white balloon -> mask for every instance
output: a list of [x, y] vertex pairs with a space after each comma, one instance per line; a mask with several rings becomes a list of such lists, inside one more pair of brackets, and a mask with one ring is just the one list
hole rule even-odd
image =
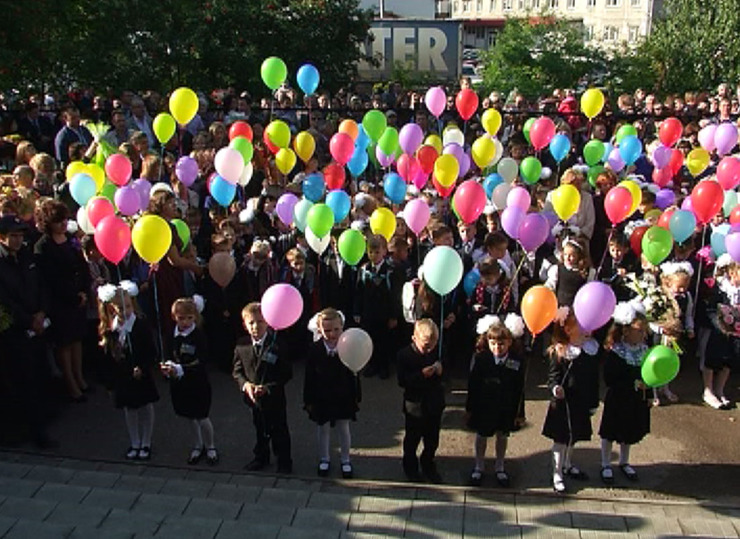
[[76, 220], [79, 227], [85, 234], [94, 234], [95, 230], [92, 226], [88, 219], [86, 209], [84, 206], [80, 206], [77, 212], [76, 216]]
[[517, 177], [519, 168], [516, 161], [513, 158], [508, 157], [500, 160], [498, 164], [497, 171], [507, 183], [513, 182]]
[[356, 374], [365, 366], [372, 356], [373, 346], [372, 340], [368, 334], [363, 330], [358, 328], [351, 328], [344, 331], [340, 337], [337, 346], [337, 350], [340, 360], [351, 370]]
[[491, 137], [494, 143], [495, 149], [495, 153], [493, 158], [488, 164], [488, 166], [493, 166], [500, 161], [503, 156], [504, 152], [504, 148], [500, 140], [496, 137]]
[[328, 234], [321, 238], [317, 237], [309, 227], [306, 227], [305, 232], [305, 237], [308, 244], [311, 249], [315, 252], [320, 255], [326, 250], [330, 242], [331, 234]]
[[246, 164], [240, 177], [237, 183], [242, 186], [247, 186], [251, 179], [253, 175], [254, 170], [251, 161]]
[[235, 184], [239, 181], [245, 167], [244, 160], [240, 152], [234, 148], [224, 147], [219, 150], [216, 154], [214, 161], [215, 168], [218, 174], [224, 179], [230, 183]]
[[443, 146], [453, 142], [458, 144], [464, 148], [464, 134], [457, 128], [452, 128], [446, 130], [443, 134]]
[[497, 210], [504, 210], [506, 207], [507, 199], [508, 195], [512, 188], [512, 184], [508, 183], [504, 183], [497, 185], [494, 189], [491, 198], [492, 203]]

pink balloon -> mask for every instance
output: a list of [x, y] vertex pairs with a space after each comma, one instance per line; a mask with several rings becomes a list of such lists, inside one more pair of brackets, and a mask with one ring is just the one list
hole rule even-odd
[[529, 135], [531, 143], [537, 151], [538, 151], [544, 148], [550, 143], [556, 132], [555, 123], [548, 117], [539, 117], [531, 127]]
[[123, 186], [131, 179], [132, 171], [132, 165], [129, 159], [125, 155], [116, 153], [109, 156], [106, 161], [105, 166], [105, 172], [111, 182], [118, 186]]
[[420, 190], [424, 188], [428, 182], [429, 174], [425, 172], [420, 168], [413, 180], [414, 185]]
[[114, 194], [114, 199], [116, 206], [121, 214], [128, 216], [135, 214], [141, 207], [141, 195], [133, 185], [120, 187]]
[[708, 124], [698, 132], [698, 140], [702, 148], [704, 148], [707, 152], [712, 153], [716, 148], [715, 139], [714, 141], [717, 128], [716, 124]]
[[524, 217], [519, 227], [518, 234], [518, 239], [523, 248], [527, 252], [532, 252], [536, 250], [547, 241], [550, 231], [550, 225], [546, 217], [537, 213], [530, 213]]
[[97, 247], [103, 257], [107, 260], [114, 264], [118, 264], [126, 255], [131, 245], [131, 232], [126, 222], [114, 215], [109, 215], [100, 221], [95, 228], [94, 240]]
[[330, 144], [330, 152], [333, 158], [341, 165], [346, 165], [352, 157], [354, 150], [354, 142], [351, 136], [343, 132], [338, 132], [331, 137]]
[[734, 157], [726, 156], [720, 162], [717, 167], [716, 177], [718, 181], [724, 190], [730, 190], [735, 188], [740, 182], [740, 160]]
[[528, 191], [524, 187], [518, 186], [512, 189], [507, 196], [507, 207], [517, 207], [525, 212], [529, 210], [531, 203], [531, 197]]
[[608, 323], [612, 316], [616, 305], [616, 297], [614, 292], [610, 286], [605, 283], [593, 281], [583, 285], [576, 294], [573, 306], [574, 313], [580, 325], [585, 331], [590, 332], [594, 331]]
[[277, 330], [285, 329], [296, 323], [301, 316], [303, 309], [303, 300], [299, 291], [291, 285], [284, 283], [279, 283], [269, 287], [262, 296], [261, 301], [261, 308], [262, 314], [269, 326]]
[[464, 223], [471, 223], [477, 220], [482, 213], [486, 203], [486, 196], [485, 189], [478, 183], [474, 180], [466, 180], [457, 189], [453, 201], [458, 214]]
[[395, 156], [388, 156], [381, 150], [379, 146], [376, 146], [375, 151], [377, 159], [382, 168], [386, 168], [390, 166], [395, 160]]
[[430, 216], [430, 209], [427, 203], [423, 200], [418, 198], [412, 200], [407, 203], [403, 210], [404, 220], [409, 228], [418, 236], [428, 223]]
[[502, 227], [508, 236], [514, 239], [518, 239], [519, 235], [519, 230], [525, 216], [524, 212], [519, 207], [508, 207], [501, 213], [501, 221]]
[[184, 156], [179, 158], [176, 164], [175, 170], [178, 180], [187, 187], [190, 187], [195, 181], [199, 173], [199, 168], [196, 160], [188, 156]]
[[408, 154], [403, 154], [398, 159], [396, 168], [400, 176], [408, 183], [413, 182], [421, 169], [421, 168], [416, 158]]
[[738, 142], [738, 131], [734, 124], [726, 122], [719, 125], [716, 129], [714, 138], [717, 154], [721, 156], [730, 152]]
[[690, 196], [684, 198], [680, 209], [683, 210], [689, 211], [693, 213], [693, 208], [692, 201]]
[[245, 166], [243, 157], [239, 151], [230, 147], [222, 147], [216, 154], [214, 161], [216, 171], [223, 179], [232, 184], [236, 184], [241, 177]]
[[95, 227], [106, 217], [115, 215], [115, 209], [112, 204], [107, 198], [101, 197], [96, 197], [87, 202], [86, 209], [88, 220], [93, 228]]
[[428, 88], [428, 90], [424, 99], [426, 107], [433, 116], [437, 118], [440, 116], [445, 109], [446, 105], [446, 95], [444, 89], [439, 86]]
[[418, 124], [412, 123], [408, 123], [402, 127], [399, 133], [399, 144], [403, 152], [408, 154], [413, 155], [422, 143], [424, 138], [424, 132]]
[[668, 167], [661, 169], [657, 168], [653, 170], [652, 178], [654, 183], [660, 187], [664, 188], [672, 181], [673, 175], [671, 169]]
[[294, 208], [298, 201], [298, 197], [292, 193], [284, 193], [279, 198], [276, 204], [276, 212], [280, 220], [287, 226], [292, 224], [294, 216]]

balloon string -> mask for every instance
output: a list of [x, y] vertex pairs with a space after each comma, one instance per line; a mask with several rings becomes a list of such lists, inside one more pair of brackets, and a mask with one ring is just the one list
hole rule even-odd
[[597, 280], [602, 269], [604, 262], [605, 264], [605, 259], [608, 252], [608, 245], [611, 240], [615, 230], [615, 226], [612, 226], [609, 233], [604, 251], [602, 255], [600, 263], [596, 272], [596, 276]]
[[[118, 282], [121, 298], [121, 306], [123, 314], [125, 315], [125, 301], [124, 292], [123, 288], [121, 288], [120, 284], [122, 280], [122, 277], [119, 263], [117, 263], [116, 266], [118, 278]], [[126, 342], [130, 353], [133, 354], [130, 338], [130, 333], [126, 333]], [[122, 321], [125, 322], [125, 320]]]
[[498, 314], [504, 306], [508, 303], [513, 287], [515, 281], [527, 257], [527, 253], [525, 250], [523, 255], [508, 285], [505, 290], [502, 300], [497, 309], [495, 314]]
[[445, 296], [441, 294], [440, 299], [440, 318], [439, 335], [438, 358], [441, 363], [442, 360], [443, 337], [444, 329], [444, 304]]
[[153, 287], [154, 297], [154, 302], [157, 324], [158, 341], [159, 347], [160, 357], [163, 362], [164, 359], [163, 340], [161, 319], [160, 315], [160, 311], [158, 293], [156, 274], [157, 274], [156, 270], [151, 272], [152, 274]]
[[[703, 256], [700, 256], [697, 274], [697, 280], [694, 294], [691, 317], [693, 318], [696, 311], [697, 306], [699, 289], [701, 281], [702, 275], [702, 270]], [[704, 249], [706, 241], [706, 229], [707, 225], [705, 224], [702, 230], [702, 246], [700, 251]]]

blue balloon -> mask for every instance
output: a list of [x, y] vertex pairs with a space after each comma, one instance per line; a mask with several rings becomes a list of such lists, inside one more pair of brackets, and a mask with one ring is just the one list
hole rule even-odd
[[297, 73], [297, 82], [302, 91], [307, 95], [312, 95], [318, 87], [320, 80], [320, 76], [316, 67], [310, 64], [304, 64], [299, 69]]
[[630, 135], [623, 137], [619, 145], [619, 152], [622, 159], [626, 165], [631, 165], [635, 163], [642, 153], [643, 147], [641, 141], [635, 135]]
[[365, 131], [363, 125], [359, 123], [358, 135], [355, 141], [355, 149], [359, 148], [363, 150], [367, 149], [371, 142], [371, 140]]
[[723, 254], [727, 253], [726, 242], [726, 237], [730, 230], [730, 224], [724, 223], [715, 228], [711, 235], [710, 240], [712, 251], [717, 258]]
[[565, 134], [556, 134], [551, 140], [549, 147], [549, 151], [557, 163], [560, 163], [568, 154], [571, 148], [571, 141]]
[[478, 268], [474, 268], [474, 269], [467, 273], [464, 278], [463, 283], [464, 290], [467, 297], [470, 298], [472, 295], [481, 277]]
[[70, 180], [69, 190], [72, 197], [79, 205], [83, 206], [96, 194], [97, 188], [95, 181], [90, 175], [83, 173], [77, 173]]
[[669, 229], [677, 243], [682, 243], [693, 235], [697, 224], [695, 216], [691, 211], [683, 210], [676, 210], [671, 217], [669, 221]]
[[323, 174], [317, 172], [307, 175], [303, 181], [302, 188], [305, 198], [314, 203], [318, 202], [323, 197], [325, 189], [325, 182]]
[[604, 153], [601, 159], [601, 162], [606, 163], [613, 149], [613, 146], [608, 142], [604, 142]]
[[367, 152], [363, 149], [356, 147], [355, 151], [349, 162], [348, 161], [347, 166], [352, 176], [357, 177], [363, 173], [367, 167], [369, 162], [369, 158]]
[[210, 191], [212, 198], [220, 205], [226, 207], [233, 201], [236, 191], [236, 185], [230, 183], [219, 175], [216, 175], [211, 184]]
[[488, 175], [483, 182], [483, 186], [486, 193], [487, 198], [490, 199], [495, 188], [497, 185], [504, 183], [503, 177], [497, 173], [493, 173]]
[[335, 225], [336, 224], [344, 220], [348, 215], [351, 208], [351, 200], [348, 194], [344, 190], [337, 189], [329, 192], [326, 197], [326, 203], [333, 212]]
[[399, 174], [392, 172], [385, 175], [384, 184], [383, 182], [385, 196], [394, 204], [400, 204], [404, 200], [406, 195], [407, 185]]

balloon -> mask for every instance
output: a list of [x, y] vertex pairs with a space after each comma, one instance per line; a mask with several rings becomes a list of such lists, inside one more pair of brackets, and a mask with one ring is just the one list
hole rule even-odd
[[331, 163], [324, 168], [324, 173], [323, 178], [329, 190], [340, 189], [344, 186], [345, 180], [345, 174], [344, 167], [336, 163]]
[[81, 161], [74, 161], [69, 164], [65, 172], [65, 176], [68, 181], [75, 175], [80, 173], [84, 173], [92, 176], [87, 170], [88, 165]]
[[128, 252], [131, 246], [131, 231], [127, 223], [122, 219], [111, 214], [101, 220], [95, 228], [94, 240], [97, 247], [103, 257], [110, 262], [114, 264], [121, 262]]
[[609, 142], [605, 142], [604, 144], [603, 142], [604, 148], [604, 153], [601, 159], [602, 163], [607, 163], [608, 159], [612, 152], [614, 148]]
[[465, 293], [468, 298], [470, 298], [479, 282], [481, 277], [478, 268], [474, 268], [465, 275], [463, 279], [463, 288]]
[[131, 233], [132, 243], [135, 250], [142, 259], [150, 264], [156, 264], [163, 258], [169, 249], [172, 243], [172, 233], [169, 224], [162, 218], [156, 215], [149, 214], [141, 217], [134, 225]]
[[136, 190], [139, 195], [140, 199], [140, 206], [139, 206], [142, 210], [148, 208], [149, 198], [149, 194], [152, 186], [147, 180], [143, 179], [138, 179], [132, 182], [132, 187]]
[[698, 132], [698, 139], [700, 146], [710, 153], [716, 149], [715, 140], [715, 135], [717, 128], [717, 124], [708, 124]]
[[574, 300], [573, 309], [575, 316], [583, 330], [587, 332], [592, 332], [602, 327], [610, 321], [616, 305], [616, 297], [613, 290], [608, 284], [597, 281], [592, 281], [583, 285], [577, 292]]
[[538, 182], [540, 178], [542, 170], [541, 162], [536, 157], [528, 156], [521, 161], [520, 168], [521, 176], [527, 184], [532, 185]]
[[408, 154], [413, 155], [419, 147], [424, 139], [424, 135], [423, 131], [419, 125], [414, 123], [408, 123], [401, 128], [399, 135], [399, 144], [403, 152]]
[[387, 208], [382, 207], [375, 210], [370, 217], [370, 226], [372, 233], [382, 235], [388, 242], [392, 237], [396, 228], [396, 220], [395, 216], [391, 210]]
[[267, 129], [263, 130], [263, 141], [265, 145], [274, 156], [279, 151], [280, 147], [273, 143], [271, 139]]
[[495, 155], [496, 149], [495, 145], [489, 137], [484, 135], [478, 138], [472, 145], [471, 153], [474, 161], [479, 168], [483, 169], [490, 163]]
[[456, 96], [455, 102], [457, 110], [463, 120], [467, 121], [476, 113], [479, 103], [479, 99], [476, 93], [472, 89], [464, 88]]
[[725, 122], [717, 126], [715, 133], [714, 140], [716, 151], [719, 156], [722, 156], [730, 152], [736, 146], [738, 139], [738, 133], [737, 128], [733, 123]]
[[513, 182], [516, 178], [519, 172], [519, 168], [516, 161], [511, 158], [507, 157], [500, 160], [497, 167], [497, 171], [504, 180], [508, 183]]
[[244, 169], [244, 160], [240, 152], [233, 148], [227, 147], [223, 147], [215, 154], [214, 164], [217, 174], [227, 182], [233, 184], [237, 183]]
[[291, 285], [286, 283], [279, 283], [271, 286], [265, 291], [261, 299], [261, 310], [264, 318], [268, 325], [277, 330], [285, 329], [291, 326], [299, 320], [303, 311], [303, 300], [299, 291]]
[[491, 201], [497, 210], [504, 210], [506, 206], [508, 195], [512, 188], [512, 184], [506, 183], [502, 183], [494, 188], [491, 198]]
[[674, 205], [676, 200], [675, 193], [668, 189], [661, 189], [656, 195], [655, 205], [659, 210], [664, 210], [670, 206]]
[[405, 206], [403, 211], [404, 219], [408, 228], [418, 236], [427, 225], [429, 221], [431, 213], [428, 204], [422, 199], [417, 198], [410, 201]]
[[216, 175], [210, 185], [210, 193], [214, 200], [221, 206], [226, 207], [232, 202], [236, 193], [236, 186], [218, 175]]
[[394, 161], [395, 155], [388, 155], [383, 152], [379, 146], [375, 146], [375, 152], [376, 158], [380, 165], [385, 168], [388, 168]]
[[185, 87], [180, 87], [173, 92], [170, 97], [169, 102], [170, 113], [179, 124], [184, 125], [190, 122], [197, 113], [199, 106], [198, 98], [194, 91]]
[[353, 155], [355, 149], [353, 140], [348, 134], [339, 132], [334, 134], [331, 138], [329, 146], [331, 155], [336, 161], [342, 165], [347, 164]]
[[429, 175], [420, 169], [419, 169], [416, 176], [413, 180], [413, 182], [417, 189], [422, 190], [428, 182]]
[[536, 285], [527, 290], [522, 299], [521, 308], [522, 316], [528, 328], [533, 335], [541, 334], [554, 319], [557, 313], [558, 306], [556, 297], [553, 291], [542, 285]]
[[690, 173], [695, 177], [702, 173], [709, 166], [710, 156], [706, 150], [702, 148], [693, 148], [686, 157], [685, 163]]
[[112, 203], [107, 198], [101, 197], [93, 197], [86, 203], [86, 214], [89, 222], [93, 228], [96, 228], [100, 221], [106, 217], [115, 215], [115, 209]]
[[141, 209], [141, 198], [139, 192], [131, 185], [119, 188], [114, 195], [115, 204], [119, 211], [122, 215], [131, 216]]
[[95, 182], [92, 177], [84, 173], [78, 173], [69, 180], [70, 182], [69, 190], [71, 195], [77, 204], [83, 206], [96, 194], [97, 188]]
[[311, 64], [304, 64], [299, 68], [296, 76], [298, 85], [303, 92], [308, 96], [312, 95], [318, 87], [320, 80], [320, 76], [316, 67]]
[[[357, 147], [347, 166], [353, 177], [359, 177], [365, 170], [369, 162], [369, 158], [367, 153], [364, 149]], [[341, 167], [341, 165], [336, 165], [341, 170], [342, 176], [342, 185], [344, 182], [344, 171]]]
[[557, 134], [550, 140], [549, 149], [550, 153], [557, 163], [559, 163], [569, 154], [571, 147], [571, 141], [565, 134]]
[[540, 214], [536, 213], [530, 213], [525, 216], [521, 222], [518, 231], [518, 240], [526, 252], [534, 252], [547, 240], [551, 228], [547, 218]]
[[397, 129], [393, 127], [386, 127], [386, 128], [378, 141], [378, 147], [382, 150], [384, 154], [391, 156], [396, 154], [399, 147], [399, 135]]
[[459, 254], [453, 248], [446, 246], [436, 246], [425, 256], [423, 264], [424, 269], [423, 274], [424, 280], [432, 290], [441, 296], [448, 294], [457, 287], [463, 276], [463, 264]]
[[[483, 186], [487, 196], [490, 199], [496, 187], [504, 182], [504, 179], [497, 173], [493, 173], [488, 175], [483, 182]], [[508, 194], [507, 197], [508, 200]]]
[[636, 256], [641, 256], [642, 252], [642, 239], [645, 233], [649, 228], [649, 226], [641, 226], [634, 229], [630, 237], [630, 244], [632, 249]]
[[531, 143], [530, 134], [531, 129], [534, 124], [536, 120], [535, 118], [531, 118], [527, 119], [523, 126], [523, 133], [527, 141], [527, 143]]
[[689, 196], [684, 199], [681, 205], [681, 209], [693, 212], [693, 207], [691, 197]]
[[435, 86], [428, 89], [425, 95], [424, 102], [426, 107], [433, 116], [437, 119], [444, 112], [446, 105], [446, 95], [444, 89], [439, 86]]
[[107, 159], [105, 163], [105, 172], [111, 182], [118, 186], [123, 186], [131, 179], [132, 171], [132, 166], [130, 160], [124, 154], [112, 154]]
[[507, 235], [513, 239], [519, 239], [519, 229], [525, 217], [525, 211], [517, 207], [506, 207], [501, 214], [501, 224], [504, 231]]
[[229, 139], [232, 140], [237, 137], [241, 136], [245, 138], [251, 142], [253, 141], [253, 131], [251, 127], [248, 123], [244, 121], [239, 120], [234, 122], [231, 126], [229, 130]]
[[391, 172], [385, 175], [384, 182], [383, 181], [384, 192], [387, 198], [394, 204], [401, 204], [405, 198], [407, 185], [406, 183], [399, 174]]
[[291, 225], [293, 221], [293, 215], [294, 209], [299, 200], [296, 195], [292, 193], [286, 192], [279, 197], [276, 204], [276, 212], [280, 220], [287, 226]]
[[605, 170], [604, 166], [600, 165], [596, 165], [589, 168], [588, 175], [588, 180], [591, 186], [596, 188], [596, 181], [601, 173]]
[[462, 146], [456, 143], [449, 143], [445, 145], [443, 151], [443, 155], [452, 155], [455, 157], [459, 164], [461, 164], [463, 159], [464, 154], [464, 150]]
[[328, 205], [321, 203], [312, 205], [307, 214], [307, 226], [319, 239], [329, 234], [334, 223], [334, 216], [331, 209]]
[[731, 224], [731, 225], [735, 225], [740, 224], [740, 206], [736, 206], [730, 213], [729, 220]]
[[[348, 134], [352, 139], [357, 147], [357, 141], [359, 134], [359, 129], [358, 125], [354, 120], [350, 119], [345, 119], [339, 124], [338, 132]], [[365, 146], [360, 146], [364, 149]]]
[[433, 134], [429, 134], [424, 141], [424, 145], [430, 146], [434, 148], [439, 155], [442, 151], [443, 147], [443, 142], [439, 135]]
[[398, 172], [405, 182], [410, 183], [413, 181], [421, 170], [420, 166], [416, 158], [408, 154], [402, 154], [397, 161], [397, 168]]
[[371, 337], [363, 330], [359, 328], [349, 328], [340, 335], [337, 345], [337, 352], [342, 363], [354, 373], [356, 374], [362, 370], [369, 361], [373, 352], [373, 343]]
[[[664, 211], [661, 215], [656, 226], [669, 230], [670, 228], [670, 219], [677, 209], [676, 208], [672, 208]], [[685, 209], [684, 207], [680, 209]]]
[[616, 134], [616, 140], [617, 144], [621, 145], [623, 139], [628, 136], [632, 136], [637, 137], [638, 133], [636, 129], [633, 125], [629, 124], [623, 124], [619, 129]]
[[645, 233], [642, 239], [642, 253], [649, 262], [656, 266], [663, 262], [670, 253], [673, 246], [673, 237], [669, 231], [657, 226], [651, 226]]
[[683, 154], [680, 150], [676, 149], [671, 149], [671, 158], [669, 164], [673, 176], [675, 176], [680, 170], [684, 163], [684, 158]]
[[76, 216], [76, 221], [79, 228], [86, 234], [91, 235], [95, 233], [95, 229], [90, 223], [87, 217], [86, 210], [85, 206], [80, 206], [77, 211]]
[[280, 148], [288, 148], [290, 141], [291, 135], [289, 126], [283, 120], [274, 120], [267, 125], [266, 132], [269, 139], [274, 145]]
[[630, 192], [632, 202], [629, 211], [628, 216], [633, 214], [638, 208], [642, 201], [642, 192], [640, 187], [637, 183], [632, 180], [623, 180], [617, 185], [625, 188]]
[[712, 232], [710, 238], [710, 245], [715, 258], [718, 258], [727, 252], [726, 245], [726, 237], [730, 229], [730, 224], [723, 223], [715, 228]]
[[650, 226], [655, 225], [659, 220], [662, 215], [661, 209], [653, 208], [645, 213], [645, 219]]
[[482, 213], [486, 203], [486, 194], [484, 188], [474, 180], [466, 180], [457, 189], [454, 199], [453, 204], [461, 220], [466, 223], [471, 223], [477, 220]]
[[600, 113], [604, 106], [605, 101], [603, 93], [599, 89], [591, 88], [584, 92], [584, 93], [581, 97], [580, 103], [582, 112], [590, 119], [592, 119]]
[[331, 240], [331, 235], [327, 233], [324, 237], [319, 237], [315, 235], [311, 228], [306, 228], [305, 233], [306, 242], [313, 251], [319, 255], [322, 255], [329, 245]]
[[554, 122], [548, 117], [541, 117], [536, 119], [530, 130], [530, 140], [536, 151], [539, 151], [547, 146], [555, 135], [556, 131]]
[[432, 146], [424, 145], [418, 149], [417, 155], [417, 159], [421, 168], [426, 174], [430, 174], [434, 169], [434, 164], [440, 153]]
[[355, 266], [361, 260], [365, 253], [366, 245], [365, 239], [362, 233], [353, 229], [347, 229], [339, 236], [338, 243], [338, 248], [340, 255], [345, 262], [351, 266]]
[[315, 172], [306, 176], [302, 184], [302, 191], [305, 198], [312, 202], [317, 202], [324, 196], [325, 186], [324, 176], [321, 173]]
[[531, 204], [531, 197], [529, 193], [524, 187], [516, 186], [509, 191], [506, 202], [507, 207], [517, 207], [526, 213], [529, 209]]
[[706, 224], [721, 210], [724, 200], [724, 195], [722, 187], [716, 182], [708, 180], [703, 180], [698, 183], [692, 191], [691, 196], [692, 209], [700, 224]]
[[106, 180], [106, 181], [102, 187], [99, 191], [99, 195], [108, 199], [112, 203], [114, 203], [114, 197], [117, 187], [111, 182]]
[[287, 77], [287, 67], [282, 59], [275, 57], [268, 57], [263, 62], [261, 66], [261, 76], [265, 85], [272, 90], [277, 90], [286, 79]]
[[672, 147], [680, 138], [683, 132], [683, 126], [677, 118], [671, 117], [661, 121], [659, 129], [659, 138], [662, 144], [667, 147]]
[[501, 115], [497, 109], [493, 108], [488, 108], [483, 114], [481, 118], [481, 122], [486, 132], [491, 136], [495, 136], [499, 130], [502, 124], [502, 119]]
[[248, 162], [245, 166], [243, 172], [238, 181], [238, 184], [244, 187], [248, 185], [252, 177], [254, 172], [254, 168], [251, 162]]
[[377, 143], [387, 127], [387, 120], [385, 115], [379, 110], [370, 110], [363, 116], [362, 124], [365, 131], [372, 141]]
[[725, 235], [725, 248], [735, 262], [740, 262], [740, 232], [733, 232]]
[[222, 288], [225, 288], [232, 280], [236, 272], [236, 264], [233, 256], [226, 252], [219, 252], [212, 255], [208, 264], [208, 272], [213, 281]]
[[502, 144], [498, 138], [494, 138], [493, 140], [496, 151], [493, 159], [489, 166], [493, 166], [503, 157], [504, 149]]
[[726, 156], [720, 162], [717, 167], [716, 177], [719, 183], [726, 191], [734, 189], [740, 182], [740, 160], [734, 157]]
[[460, 167], [457, 159], [452, 155], [446, 154], [441, 156], [435, 161], [434, 172], [434, 178], [444, 187], [449, 187], [454, 184], [458, 177]]
[[663, 345], [656, 345], [648, 351], [642, 362], [641, 371], [642, 378], [646, 385], [653, 388], [663, 386], [671, 382], [677, 376], [680, 366], [680, 361], [675, 351], [670, 347]]
[[348, 194], [341, 190], [331, 190], [326, 197], [326, 204], [331, 210], [333, 214], [335, 224], [344, 220], [349, 214], [351, 207], [351, 200]]
[[184, 252], [188, 245], [190, 241], [191, 232], [189, 226], [183, 220], [179, 219], [174, 219], [169, 222], [175, 227], [177, 234], [181, 241], [182, 245], [181, 252]]
[[230, 140], [229, 148], [230, 147], [236, 150], [241, 154], [243, 161], [245, 165], [251, 162], [253, 156], [254, 150], [252, 143], [246, 138], [242, 136], [238, 136]]
[[607, 164], [614, 172], [618, 173], [624, 168], [625, 164], [622, 158], [618, 148], [613, 148], [608, 158]]
[[575, 186], [568, 184], [560, 185], [560, 186], [552, 192], [551, 200], [553, 208], [558, 217], [563, 221], [567, 221], [577, 212], [580, 205], [581, 197], [580, 193]]
[[602, 160], [605, 150], [605, 146], [603, 142], [594, 138], [588, 142], [584, 147], [583, 153], [586, 163], [590, 166], [594, 166]]
[[302, 232], [304, 232], [307, 226], [308, 214], [313, 205], [311, 201], [305, 198], [303, 198], [296, 203], [293, 209], [293, 221], [296, 227]]
[[164, 145], [170, 140], [175, 133], [176, 129], [176, 124], [174, 119], [169, 113], [164, 112], [159, 114], [153, 119], [152, 129], [158, 141]]
[[278, 152], [275, 158], [275, 162], [277, 167], [280, 172], [286, 175], [290, 173], [295, 166], [297, 161], [296, 155], [291, 149], [287, 148], [281, 148]]
[[444, 146], [449, 144], [454, 143], [462, 147], [465, 142], [463, 133], [457, 126], [453, 125], [446, 128], [443, 133], [443, 139], [442, 141]]
[[654, 169], [652, 176], [653, 182], [661, 188], [665, 188], [672, 181], [673, 175], [670, 167], [662, 169]]
[[631, 165], [635, 163], [642, 153], [643, 147], [641, 142], [637, 136], [629, 135], [624, 137], [619, 146], [619, 153], [623, 161], [627, 165]]
[[181, 183], [187, 187], [189, 187], [194, 183], [198, 176], [199, 172], [200, 171], [196, 160], [188, 156], [183, 156], [178, 159], [175, 168], [175, 172], [178, 179]]
[[654, 164], [656, 168], [661, 169], [665, 168], [669, 166], [672, 155], [672, 150], [669, 148], [660, 144], [653, 149], [652, 159]]
[[738, 195], [736, 191], [725, 191], [724, 196], [723, 207], [722, 209], [725, 217], [729, 217], [733, 209], [737, 206], [738, 202]]

